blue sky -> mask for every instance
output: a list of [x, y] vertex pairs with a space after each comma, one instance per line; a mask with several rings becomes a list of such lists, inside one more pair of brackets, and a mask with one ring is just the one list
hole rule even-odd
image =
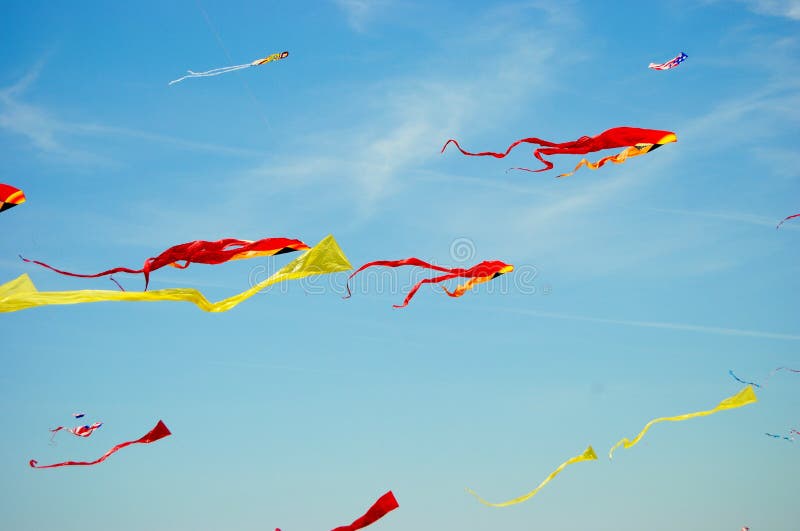
[[[708, 409], [740, 388], [726, 372], [757, 380], [779, 365], [800, 366], [800, 324], [796, 308], [799, 223], [774, 224], [800, 209], [796, 137], [800, 123], [800, 4], [794, 0], [630, 2], [416, 2], [349, 0], [307, 3], [203, 2], [84, 3], [6, 2], [0, 32], [0, 180], [24, 189], [29, 202], [0, 215], [0, 282], [28, 272], [41, 290], [114, 288], [108, 280], [72, 279], [18, 262], [17, 253], [80, 273], [134, 265], [172, 245], [196, 239], [290, 237], [312, 244], [333, 233], [355, 267], [367, 261], [415, 256], [452, 267], [499, 259], [518, 269], [454, 301], [435, 288], [422, 289], [408, 308], [393, 311], [415, 273], [404, 271], [357, 278], [352, 299], [341, 301], [345, 274], [275, 287], [226, 313], [213, 315], [182, 304], [99, 304], [34, 309], [0, 316], [3, 341], [0, 398], [7, 435], [0, 440], [0, 527], [18, 530], [329, 529], [350, 521], [391, 488], [401, 506], [374, 529], [739, 530], [792, 529], [800, 516], [796, 495], [800, 447], [763, 436], [800, 425], [798, 376], [777, 375], [753, 406], [687, 422], [655, 426], [638, 446], [603, 457], [617, 439], [633, 436], [653, 417]], [[553, 179], [576, 164], [578, 157], [551, 157], [557, 168], [547, 174], [505, 173], [507, 167], [533, 165], [530, 149], [519, 149], [503, 161], [438, 151], [449, 137], [471, 150], [501, 150], [521, 136], [566, 141], [622, 125], [675, 131], [679, 141], [625, 164]], [[193, 286], [220, 300], [291, 260], [290, 256], [156, 272], [151, 287]], [[162, 418], [174, 435], [149, 447], [130, 447], [97, 467], [34, 471], [26, 463], [95, 458], [120, 441], [138, 438]], [[521, 495], [591, 443], [601, 460], [568, 468], [532, 500], [508, 509], [487, 509], [463, 491], [466, 486], [495, 501]], [[287, 60], [227, 75], [166, 85], [185, 72], [239, 64], [287, 49]], [[75, 409], [105, 423], [89, 440], [63, 437], [49, 447], [47, 428], [70, 422]], [[684, 51], [690, 57], [675, 70], [660, 73], [645, 68]], [[121, 277], [126, 289], [139, 289], [140, 277]]]

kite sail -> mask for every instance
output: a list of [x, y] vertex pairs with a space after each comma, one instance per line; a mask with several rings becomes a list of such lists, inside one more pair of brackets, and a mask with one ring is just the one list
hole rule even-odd
[[329, 235], [308, 251], [266, 279], [238, 294], [217, 302], [209, 302], [201, 292], [192, 288], [173, 288], [142, 292], [101, 290], [87, 290], [42, 292], [38, 291], [26, 273], [0, 287], [0, 313], [17, 311], [40, 306], [115, 301], [179, 301], [190, 302], [207, 312], [222, 312], [227, 311], [264, 289], [276, 283], [304, 278], [310, 276], [350, 270], [352, 267], [333, 237]]
[[81, 412], [75, 412], [77, 413], [73, 413], [72, 416], [77, 419], [85, 416], [85, 414]]
[[748, 385], [735, 395], [725, 399], [714, 408], [710, 410], [691, 413], [677, 416], [658, 418], [648, 422], [639, 434], [632, 441], [624, 437], [612, 447], [609, 452], [609, 459], [612, 459], [614, 450], [620, 446], [624, 446], [627, 449], [637, 444], [650, 428], [654, 424], [666, 421], [682, 421], [692, 418], [710, 415], [718, 412], [724, 410], [742, 407], [758, 401], [752, 386]]
[[277, 53], [275, 53], [263, 58], [255, 60], [249, 63], [238, 65], [223, 67], [218, 68], [203, 72], [196, 72], [188, 70], [190, 74], [169, 82], [169, 86], [188, 78], [205, 77], [211, 77], [231, 72], [265, 64], [271, 62], [280, 60], [288, 57], [289, 53], [288, 51]]
[[508, 501], [499, 503], [491, 503], [482, 498], [470, 488], [465, 489], [485, 505], [493, 507], [504, 507], [514, 505], [525, 501], [531, 498], [541, 489], [560, 473], [566, 467], [575, 463], [592, 460], [597, 460], [596, 454], [592, 447], [588, 446], [586, 450], [581, 454], [571, 458], [563, 463], [533, 490], [526, 494]]
[[37, 468], [41, 469], [62, 467], [65, 466], [88, 466], [97, 464], [107, 459], [107, 458], [121, 449], [133, 444], [147, 444], [155, 442], [172, 434], [163, 422], [159, 420], [155, 427], [145, 435], [138, 439], [121, 443], [113, 447], [102, 456], [96, 460], [87, 462], [77, 461], [69, 461], [48, 465], [39, 466], [37, 460], [30, 460], [29, 465], [33, 468]]
[[[398, 508], [399, 506], [391, 490], [383, 495], [368, 509], [366, 513], [348, 525], [337, 527], [331, 531], [357, 531], [366, 527], [376, 522], [390, 512]], [[279, 527], [274, 531], [281, 531]]]
[[0, 212], [10, 209], [25, 202], [26, 198], [22, 191], [12, 186], [6, 184], [0, 183]]
[[510, 168], [531, 172], [540, 172], [552, 169], [555, 165], [541, 155], [584, 154], [612, 148], [626, 147], [618, 154], [602, 158], [596, 162], [591, 162], [584, 158], [578, 164], [572, 172], [561, 174], [557, 177], [569, 176], [583, 166], [593, 169], [597, 169], [609, 162], [620, 164], [624, 163], [627, 159], [648, 153], [668, 143], [677, 142], [675, 133], [668, 131], [645, 129], [630, 127], [617, 127], [605, 131], [594, 137], [584, 136], [575, 141], [556, 143], [533, 137], [518, 140], [511, 144], [505, 152], [484, 152], [474, 153], [463, 150], [456, 140], [450, 138], [441, 149], [442, 153], [452, 141], [462, 154], [470, 156], [491, 156], [497, 158], [504, 158], [517, 146], [521, 144], [533, 144], [545, 147], [536, 148], [533, 154], [538, 160], [545, 164], [544, 168], [533, 170], [526, 168]]
[[[407, 259], [390, 261], [375, 261], [365, 264], [349, 276], [348, 281], [361, 271], [373, 266], [398, 267], [409, 265], [421, 267], [444, 273], [446, 274], [422, 280], [415, 285], [408, 293], [402, 305], [393, 305], [394, 308], [403, 308], [408, 304], [422, 285], [428, 283], [439, 283], [456, 278], [469, 278], [467, 282], [459, 286], [452, 292], [444, 288], [445, 292], [452, 297], [459, 297], [477, 285], [491, 280], [503, 274], [514, 271], [513, 265], [506, 264], [500, 261], [484, 261], [468, 269], [440, 267], [412, 257]], [[352, 295], [348, 283], [346, 299]]]
[[649, 66], [650, 69], [659, 70], [668, 70], [676, 67], [689, 56], [682, 52], [678, 56], [666, 62], [660, 64], [650, 63]]
[[[785, 221], [800, 217], [800, 213], [792, 215], [791, 215], [785, 218], [776, 226], [776, 230], [781, 227], [781, 226]], [[0, 208], [1, 211], [3, 209], [1, 208]]]
[[79, 426], [72, 428], [68, 428], [63, 426], [59, 426], [55, 428], [50, 430], [53, 434], [52, 439], [58, 431], [65, 430], [71, 433], [76, 436], [83, 437], [87, 437], [91, 436], [94, 432], [96, 430], [102, 426], [102, 422], [96, 422], [91, 425], [87, 425]]
[[145, 279], [145, 292], [149, 284], [149, 277], [151, 272], [166, 266], [182, 269], [187, 268], [190, 263], [199, 263], [211, 265], [219, 264], [234, 260], [277, 255], [295, 251], [308, 250], [308, 246], [299, 240], [283, 238], [266, 238], [255, 241], [228, 238], [216, 241], [209, 241], [199, 240], [176, 245], [167, 249], [157, 256], [148, 258], [141, 269], [136, 270], [123, 267], [119, 267], [93, 274], [78, 274], [57, 269], [45, 263], [20, 257], [23, 261], [36, 264], [61, 274], [81, 278], [96, 278], [120, 273], [143, 274]]

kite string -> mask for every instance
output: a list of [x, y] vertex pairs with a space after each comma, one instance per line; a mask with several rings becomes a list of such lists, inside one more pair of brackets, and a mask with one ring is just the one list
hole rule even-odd
[[203, 72], [196, 72], [189, 70], [189, 75], [184, 76], [175, 80], [169, 82], [169, 86], [188, 78], [211, 77], [251, 67], [253, 65], [249, 64], [245, 64], [219, 68]]
[[[224, 43], [219, 33], [214, 26], [208, 14], [202, 6], [201, 0], [194, 0], [197, 6], [204, 18], [207, 25], [217, 41], [229, 61], [234, 62]], [[253, 102], [256, 110], [265, 124], [271, 131], [272, 129], [271, 125], [263, 109], [263, 104], [254, 94], [246, 80], [243, 79], [242, 82], [250, 98]]]

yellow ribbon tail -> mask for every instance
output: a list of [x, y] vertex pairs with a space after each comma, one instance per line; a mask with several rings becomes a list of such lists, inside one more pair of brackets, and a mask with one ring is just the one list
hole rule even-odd
[[88, 290], [45, 292], [39, 292], [26, 273], [0, 287], [0, 312], [12, 312], [40, 306], [116, 301], [142, 301], [146, 302], [167, 301], [178, 301], [191, 302], [206, 312], [220, 312], [227, 311], [271, 285], [290, 280], [296, 280], [310, 276], [345, 271], [353, 268], [333, 237], [329, 235], [308, 251], [289, 263], [267, 279], [238, 294], [216, 302], [210, 302], [199, 290], [192, 288], [172, 288], [141, 292], [128, 291]]
[[609, 459], [613, 459], [613, 453], [618, 447], [623, 446], [627, 449], [637, 444], [653, 424], [668, 421], [674, 422], [686, 420], [692, 418], [710, 415], [724, 410], [742, 407], [752, 403], [757, 402], [757, 397], [751, 385], [748, 385], [736, 394], [723, 400], [714, 409], [670, 417], [657, 418], [648, 422], [639, 434], [632, 441], [624, 437], [612, 447], [609, 452]]
[[641, 155], [647, 153], [649, 150], [642, 150], [634, 146], [625, 148], [623, 151], [615, 155], [605, 157], [593, 163], [585, 158], [581, 160], [571, 172], [558, 175], [559, 178], [573, 175], [577, 170], [584, 166], [593, 170], [597, 170], [608, 162], [611, 162], [615, 164], [622, 164], [629, 158]]
[[465, 283], [461, 285], [457, 286], [455, 290], [451, 292], [445, 286], [443, 289], [449, 296], [454, 297], [460, 297], [466, 292], [472, 289], [476, 285], [482, 283], [488, 282], [494, 278], [493, 276], [487, 276], [483, 277], [476, 277], [471, 279]]
[[581, 454], [571, 458], [563, 463], [533, 490], [526, 494], [508, 501], [499, 503], [493, 503], [484, 499], [471, 489], [466, 488], [466, 491], [474, 496], [482, 504], [493, 507], [505, 507], [517, 504], [525, 501], [531, 498], [561, 472], [566, 467], [572, 464], [584, 461], [597, 460], [597, 456], [591, 445]]

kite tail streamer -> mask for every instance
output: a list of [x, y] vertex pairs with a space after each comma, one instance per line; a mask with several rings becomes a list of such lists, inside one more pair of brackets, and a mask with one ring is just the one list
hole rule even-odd
[[452, 279], [453, 278], [457, 278], [459, 275], [452, 273], [451, 274], [441, 275], [441, 276], [424, 279], [418, 282], [409, 292], [401, 305], [393, 305], [393, 308], [402, 308], [406, 307], [417, 292], [423, 284], [430, 283], [437, 283]]
[[391, 490], [380, 497], [366, 512], [366, 513], [348, 525], [337, 527], [331, 531], [356, 531], [364, 528], [376, 522], [390, 512], [398, 508], [399, 505]]
[[635, 147], [629, 147], [617, 154], [603, 158], [594, 163], [585, 158], [582, 159], [571, 172], [558, 175], [559, 178], [571, 176], [579, 169], [584, 166], [595, 171], [609, 162], [616, 164], [623, 164], [628, 158], [642, 154], [644, 153]]
[[609, 452], [609, 459], [612, 459], [613, 453], [618, 446], [623, 446], [627, 449], [637, 444], [650, 428], [654, 424], [666, 421], [681, 421], [697, 417], [705, 416], [716, 413], [723, 410], [737, 408], [753, 403], [758, 401], [752, 386], [748, 385], [735, 395], [725, 399], [714, 408], [710, 410], [669, 417], [658, 418], [648, 422], [639, 434], [632, 441], [624, 437], [612, 447]]
[[784, 370], [795, 373], [800, 373], [800, 370], [797, 370], [786, 367], [778, 367], [770, 372], [764, 382], [764, 386], [765, 388], [767, 384], [770, 379], [778, 372], [782, 370]]
[[443, 287], [444, 291], [451, 297], [459, 297], [468, 291], [472, 289], [476, 285], [488, 282], [494, 278], [494, 276], [486, 276], [480, 277], [473, 278], [461, 285], [457, 286], [455, 290], [451, 292], [445, 287]]
[[175, 80], [169, 82], [168, 85], [172, 85], [188, 78], [206, 77], [210, 77], [247, 68], [254, 66], [250, 63], [239, 65], [218, 68], [203, 72], [196, 72], [188, 70], [189, 74]]
[[774, 434], [769, 433], [765, 433], [767, 436], [778, 439], [783, 439], [793, 443], [794, 439], [794, 438], [790, 436], [785, 436]]
[[466, 491], [474, 496], [480, 502], [485, 505], [493, 507], [504, 507], [517, 504], [525, 501], [531, 498], [541, 489], [560, 473], [564, 468], [572, 464], [584, 461], [597, 460], [597, 455], [591, 446], [588, 446], [586, 450], [581, 454], [571, 458], [563, 463], [533, 490], [524, 495], [508, 501], [499, 503], [495, 503], [489, 502], [481, 497], [471, 489], [467, 488]]
[[785, 221], [800, 217], [800, 213], [786, 217], [776, 226], [776, 230], [780, 228], [780, 227]]
[[81, 278], [97, 278], [111, 275], [115, 273], [129, 273], [134, 274], [143, 273], [144, 269], [135, 270], [123, 267], [118, 267], [94, 274], [80, 274], [64, 271], [53, 267], [45, 263], [39, 261], [27, 259], [20, 255], [18, 255], [21, 260], [27, 263], [32, 263], [46, 268], [58, 273], [69, 276]]
[[[455, 139], [449, 139], [444, 145], [440, 152], [443, 153], [451, 141], [462, 154], [470, 156], [491, 156], [497, 158], [504, 158], [516, 147], [522, 144], [534, 144], [549, 147], [558, 147], [559, 144], [533, 137], [518, 140], [512, 143], [505, 152], [480, 152], [476, 153], [465, 151]], [[537, 158], [543, 162], [547, 163], [547, 162], [537, 155]]]
[[[459, 270], [434, 265], [414, 257], [400, 260], [381, 260], [369, 262], [363, 265], [355, 271], [348, 277], [348, 281], [346, 285], [347, 293], [343, 298], [348, 299], [353, 295], [349, 287], [349, 281], [356, 275], [369, 267], [378, 266], [390, 267], [394, 268], [408, 265], [421, 267], [449, 274]], [[415, 293], [419, 284], [414, 291]]]
[[759, 388], [762, 386], [754, 382], [745, 381], [739, 378], [733, 371], [734, 370], [729, 370], [729, 375], [733, 377], [734, 379], [740, 383], [747, 385], [751, 385], [755, 387]]
[[33, 468], [45, 469], [48, 468], [54, 468], [66, 466], [88, 466], [97, 464], [107, 459], [107, 458], [121, 449], [133, 444], [147, 444], [155, 442], [172, 434], [163, 422], [159, 420], [155, 427], [139, 439], [121, 443], [113, 447], [102, 456], [96, 460], [88, 462], [73, 461], [69, 461], [48, 465], [39, 466], [37, 461], [33, 459], [29, 461], [29, 465]]

